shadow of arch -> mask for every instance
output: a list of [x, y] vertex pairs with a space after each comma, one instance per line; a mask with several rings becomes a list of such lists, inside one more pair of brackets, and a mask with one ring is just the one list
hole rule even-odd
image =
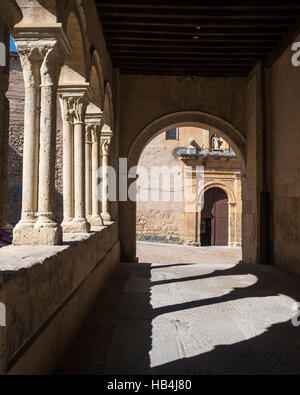
[[246, 149], [246, 138], [241, 132], [228, 122], [219, 117], [206, 113], [195, 111], [185, 111], [169, 114], [158, 119], [146, 126], [137, 137], [133, 143], [129, 151], [128, 158], [129, 168], [137, 165], [141, 154], [146, 145], [154, 138], [165, 130], [178, 127], [189, 126], [207, 129], [225, 139], [231, 146], [234, 150], [239, 160], [242, 173], [245, 171]]

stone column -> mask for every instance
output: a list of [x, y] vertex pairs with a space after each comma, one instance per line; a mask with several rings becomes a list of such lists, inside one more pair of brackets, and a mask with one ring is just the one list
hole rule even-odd
[[111, 217], [109, 211], [108, 187], [108, 171], [109, 155], [111, 140], [112, 133], [111, 132], [106, 132], [101, 134], [101, 144], [102, 166], [102, 211], [101, 216], [103, 220], [104, 224], [111, 221]]
[[84, 121], [87, 104], [87, 97], [86, 92], [82, 92], [82, 94], [75, 99], [74, 114], [74, 198], [75, 196], [74, 218], [73, 222], [77, 225], [73, 229], [80, 233], [86, 233], [90, 231], [90, 225], [86, 218], [85, 189], [85, 128]]
[[78, 85], [60, 85], [58, 91], [60, 99], [64, 124], [63, 129], [63, 180], [64, 188], [63, 192], [64, 210], [64, 220], [62, 224], [64, 233], [84, 233], [89, 232], [90, 228], [86, 218], [85, 184], [86, 160], [85, 146], [86, 144], [86, 135], [84, 119], [89, 96], [90, 98], [89, 84], [85, 83]]
[[40, 241], [44, 244], [60, 244], [62, 241], [62, 228], [54, 219], [55, 191], [55, 166], [56, 144], [56, 122], [57, 100], [57, 89], [60, 70], [58, 66], [61, 61], [62, 54], [56, 44], [45, 47], [45, 57], [42, 63], [41, 69], [40, 108], [40, 124], [39, 147], [39, 167], [38, 190], [38, 218], [35, 227], [39, 234]]
[[100, 214], [100, 198], [101, 198], [99, 193], [100, 175], [100, 131], [102, 127], [102, 114], [94, 114], [96, 115], [89, 114], [87, 117], [87, 121], [91, 131], [92, 143], [91, 150], [92, 148], [92, 211], [92, 215], [89, 220], [90, 224], [93, 226], [103, 226], [103, 222], [102, 218]]
[[86, 124], [86, 128], [85, 149], [85, 170], [86, 176], [85, 174], [86, 188], [86, 216], [89, 222], [90, 222], [90, 218], [92, 215], [92, 135], [91, 126]]
[[63, 233], [67, 232], [71, 224], [72, 227], [72, 223], [74, 215], [74, 194], [73, 171], [73, 144], [74, 146], [73, 137], [73, 130], [72, 101], [72, 97], [66, 93], [66, 95], [63, 91], [59, 90], [59, 94], [61, 106], [61, 110], [63, 121], [63, 207], [64, 217], [62, 225]]
[[55, 177], [56, 129], [56, 97], [59, 73], [66, 54], [70, 49], [68, 41], [60, 25], [32, 27], [19, 24], [13, 33], [22, 64], [25, 83], [24, 151], [23, 158], [23, 178], [22, 217], [14, 230], [14, 244], [38, 244], [53, 245], [62, 243], [62, 233], [60, 225], [54, 221]]
[[36, 221], [36, 216], [38, 207], [37, 203], [38, 177], [38, 155], [40, 118], [39, 120], [40, 104], [40, 75], [41, 59], [34, 50], [20, 48], [18, 52], [22, 64], [25, 88], [24, 128], [23, 161], [22, 201], [22, 210], [21, 219], [15, 228], [14, 242], [17, 243], [19, 239], [23, 234], [22, 230], [33, 229]]

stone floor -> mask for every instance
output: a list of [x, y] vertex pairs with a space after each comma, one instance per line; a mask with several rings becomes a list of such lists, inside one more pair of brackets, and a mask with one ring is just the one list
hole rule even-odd
[[240, 264], [241, 250], [233, 248], [196, 248], [138, 243], [139, 263], [131, 264], [123, 263], [100, 296], [84, 327], [55, 374], [263, 374], [300, 374], [300, 328], [292, 325], [291, 318], [295, 313], [292, 308], [295, 301], [300, 301], [300, 281], [277, 267]]

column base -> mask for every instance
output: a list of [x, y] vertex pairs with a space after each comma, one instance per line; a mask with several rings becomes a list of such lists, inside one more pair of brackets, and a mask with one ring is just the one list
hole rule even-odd
[[96, 216], [97, 215], [93, 215], [89, 217], [88, 222], [89, 222], [91, 226], [102, 226], [104, 225], [102, 217], [100, 215]]
[[109, 223], [111, 222], [111, 218], [110, 214], [106, 212], [107, 213], [101, 213], [101, 217], [103, 221], [104, 224]]
[[87, 220], [83, 219], [75, 219], [68, 221], [69, 220], [64, 220], [62, 224], [62, 227], [63, 233], [89, 233], [90, 231], [90, 224]]
[[60, 225], [53, 222], [47, 226], [47, 223], [41, 225], [40, 223], [30, 224], [25, 222], [24, 224], [20, 223], [14, 228], [13, 233], [13, 244], [16, 245], [62, 245], [62, 229]]

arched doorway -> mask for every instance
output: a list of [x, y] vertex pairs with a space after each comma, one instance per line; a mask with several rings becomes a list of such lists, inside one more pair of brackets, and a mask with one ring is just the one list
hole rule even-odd
[[207, 190], [204, 194], [204, 205], [201, 214], [201, 246], [228, 246], [228, 197], [225, 191], [218, 187], [214, 187]]

